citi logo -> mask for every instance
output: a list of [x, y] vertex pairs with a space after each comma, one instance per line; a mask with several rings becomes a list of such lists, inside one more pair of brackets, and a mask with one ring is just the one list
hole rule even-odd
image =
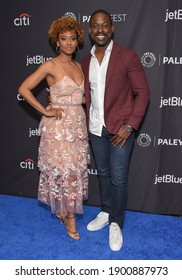
[[35, 161], [32, 159], [29, 158], [24, 161], [20, 162], [20, 166], [22, 169], [26, 169], [33, 170], [35, 165]]
[[30, 15], [25, 13], [21, 14], [20, 13], [19, 17], [15, 18], [14, 21], [14, 25], [17, 26], [29, 26], [30, 24]]
[[25, 101], [25, 99], [20, 95], [22, 94], [17, 94], [17, 100], [20, 101]]

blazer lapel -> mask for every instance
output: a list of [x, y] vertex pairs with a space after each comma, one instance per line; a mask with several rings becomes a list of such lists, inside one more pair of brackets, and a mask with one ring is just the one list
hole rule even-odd
[[106, 87], [107, 87], [113, 74], [115, 68], [117, 63], [118, 63], [118, 55], [117, 57], [118, 51], [119, 49], [115, 43], [114, 42], [110, 57], [107, 71], [106, 78]]

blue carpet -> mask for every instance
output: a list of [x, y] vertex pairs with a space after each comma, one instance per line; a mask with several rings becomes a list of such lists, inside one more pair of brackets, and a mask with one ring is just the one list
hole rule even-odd
[[116, 253], [110, 250], [108, 243], [108, 226], [96, 232], [89, 232], [86, 228], [87, 223], [99, 212], [99, 207], [84, 206], [84, 214], [77, 217], [77, 224], [81, 238], [77, 241], [71, 239], [66, 233], [64, 225], [59, 223], [58, 219], [50, 213], [49, 209], [35, 199], [18, 197], [6, 195], [0, 195], [0, 259], [3, 260], [182, 260], [182, 218], [171, 216], [141, 213], [132, 211], [126, 211], [125, 225], [123, 231], [124, 243], [122, 249]]

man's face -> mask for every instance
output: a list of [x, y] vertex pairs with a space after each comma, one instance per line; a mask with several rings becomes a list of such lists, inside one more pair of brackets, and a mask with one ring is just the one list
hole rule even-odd
[[112, 37], [112, 35], [114, 31], [114, 27], [111, 25], [109, 17], [104, 13], [96, 13], [92, 18], [91, 23], [90, 21], [89, 33], [91, 38], [95, 44], [96, 46], [103, 47], [107, 46], [109, 44]]

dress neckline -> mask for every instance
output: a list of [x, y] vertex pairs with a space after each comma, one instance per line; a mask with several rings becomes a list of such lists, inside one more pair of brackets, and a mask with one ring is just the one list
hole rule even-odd
[[80, 86], [75, 82], [77, 81], [75, 81], [65, 73], [61, 66], [53, 59], [51, 60], [59, 67], [62, 72], [63, 72], [64, 76], [63, 78], [66, 76], [67, 77], [75, 83], [78, 87], [81, 87], [82, 83], [83, 85], [84, 79], [84, 75], [82, 70], [78, 63], [75, 61], [75, 63], [81, 72], [83, 77], [83, 80], [81, 84], [80, 85]]
[[84, 81], [84, 78], [81, 84], [79, 85], [70, 77], [68, 75], [64, 75], [62, 79], [61, 79], [57, 82], [55, 82], [52, 86], [51, 84], [50, 88], [55, 86], [57, 84], [61, 82], [64, 78], [68, 78], [69, 79], [79, 88], [83, 85]]

